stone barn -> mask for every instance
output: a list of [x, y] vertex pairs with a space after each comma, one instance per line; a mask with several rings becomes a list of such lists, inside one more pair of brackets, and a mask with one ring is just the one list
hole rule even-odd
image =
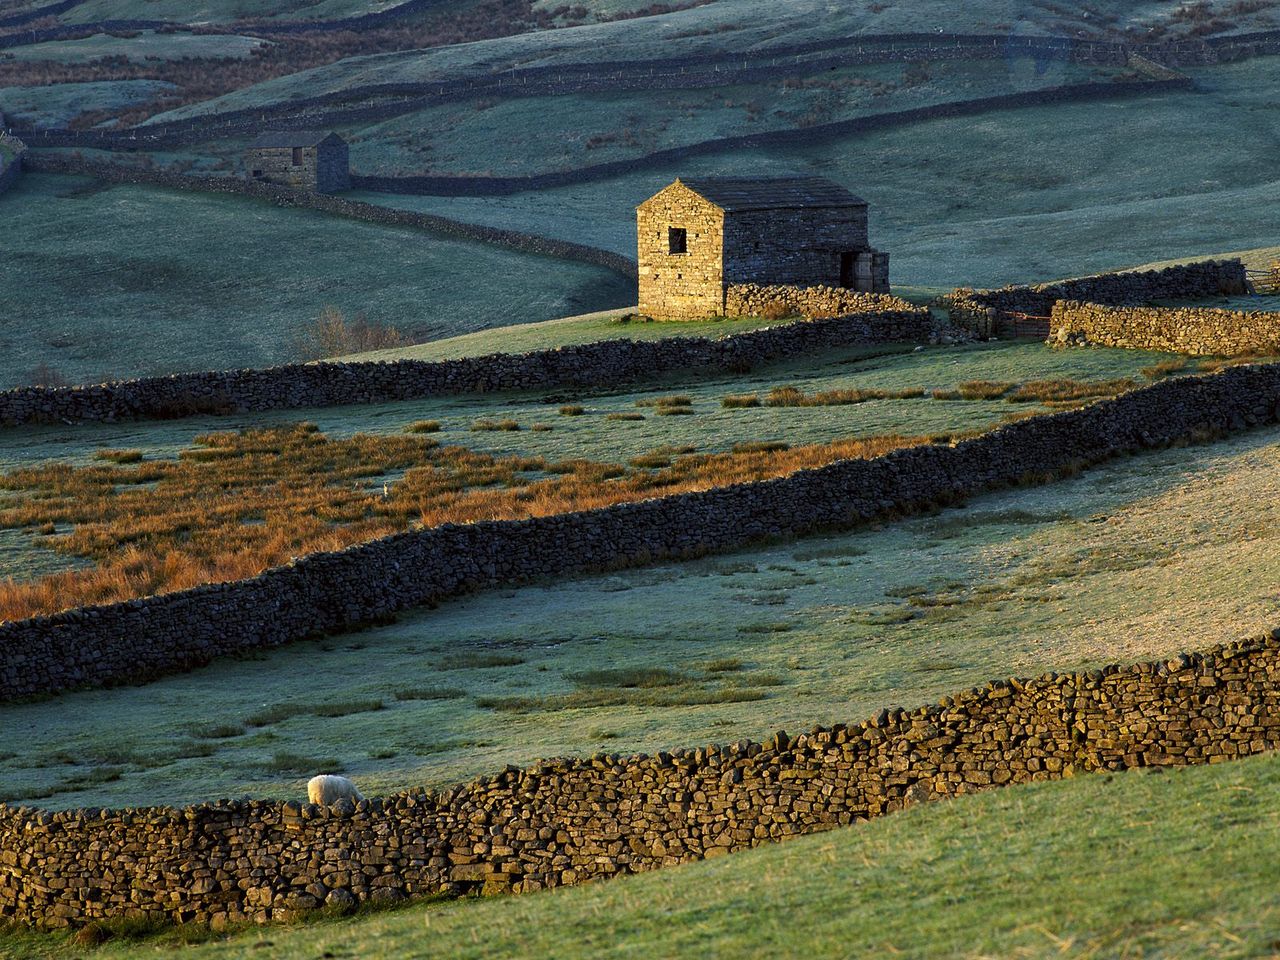
[[698, 177], [676, 181], [637, 207], [639, 312], [660, 320], [697, 319], [725, 313], [727, 291], [736, 284], [752, 284], [809, 287], [823, 285], [870, 292], [888, 292], [888, 254], [871, 248], [868, 241], [868, 204], [831, 180], [811, 177], [761, 178]]
[[311, 131], [284, 131], [264, 134], [250, 144], [245, 157], [245, 170], [250, 179], [287, 186], [310, 192], [334, 193], [350, 189], [349, 154], [347, 142], [339, 134]]

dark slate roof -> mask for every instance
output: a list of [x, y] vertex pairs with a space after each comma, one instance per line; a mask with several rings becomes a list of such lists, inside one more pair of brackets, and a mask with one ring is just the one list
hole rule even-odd
[[277, 131], [264, 133], [249, 144], [250, 148], [281, 148], [314, 147], [330, 141], [341, 143], [346, 141], [335, 133], [325, 131], [303, 130], [294, 131]]
[[766, 209], [785, 209], [865, 206], [866, 202], [833, 181], [816, 177], [750, 178], [713, 177], [697, 177], [677, 181], [727, 212]]

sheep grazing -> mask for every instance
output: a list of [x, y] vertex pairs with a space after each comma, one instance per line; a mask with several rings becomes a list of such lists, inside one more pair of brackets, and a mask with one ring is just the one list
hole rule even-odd
[[348, 799], [354, 802], [364, 800], [363, 796], [352, 781], [345, 777], [334, 775], [319, 775], [312, 778], [307, 785], [309, 802], [313, 804], [329, 805], [343, 799]]

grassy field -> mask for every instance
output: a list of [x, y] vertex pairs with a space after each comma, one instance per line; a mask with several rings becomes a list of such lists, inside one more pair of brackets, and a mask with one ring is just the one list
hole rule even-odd
[[[1278, 882], [1280, 759], [1271, 755], [1220, 765], [1081, 777], [1067, 781], [1012, 787], [941, 803], [919, 805], [866, 824], [639, 876], [543, 893], [413, 907], [348, 920], [251, 930], [183, 951], [190, 958], [306, 960], [319, 956], [368, 958], [515, 958], [686, 957], [785, 958], [803, 954], [821, 960], [878, 956], [919, 960], [1001, 958], [1168, 958], [1235, 960], [1275, 956], [1280, 913]], [[85, 956], [61, 936], [15, 935], [0, 938], [14, 960], [57, 960]], [[157, 943], [109, 944], [88, 955], [106, 958], [142, 958], [173, 950], [174, 939]]]
[[66, 64], [77, 64], [104, 57], [122, 57], [132, 60], [179, 60], [185, 58], [214, 58], [243, 59], [268, 42], [255, 37], [231, 35], [203, 35], [184, 33], [163, 34], [152, 31], [140, 31], [137, 36], [126, 38], [100, 34], [81, 39], [48, 42], [13, 48], [6, 52], [18, 61], [55, 61]]
[[[1280, 84], [1280, 58], [1267, 58], [1195, 71], [1199, 90], [1137, 99], [999, 111], [977, 117], [935, 120], [806, 147], [774, 147], [690, 160], [606, 181], [500, 198], [361, 197], [370, 201], [445, 214], [473, 222], [497, 223], [630, 253], [634, 246], [633, 207], [679, 175], [724, 174], [745, 170], [761, 175], [801, 172], [831, 177], [870, 201], [872, 242], [891, 252], [894, 282], [938, 286], [990, 286], [1088, 273], [1130, 264], [1192, 256], [1205, 250], [1259, 247], [1275, 243], [1275, 177], [1269, 157], [1280, 126], [1270, 95]], [[1189, 142], [1233, 142], [1232, 151], [1186, 150]]]
[[[860, 719], [889, 704], [914, 705], [998, 676], [1027, 675], [1160, 656], [1258, 632], [1280, 619], [1274, 584], [1280, 572], [1280, 431], [1274, 428], [1209, 446], [1163, 451], [1113, 463], [1069, 481], [977, 498], [966, 507], [848, 534], [818, 537], [702, 560], [481, 594], [407, 615], [393, 625], [256, 654], [139, 687], [82, 692], [39, 703], [0, 707], [0, 723], [9, 732], [0, 761], [0, 798], [53, 807], [170, 803], [233, 795], [299, 796], [306, 777], [322, 769], [343, 770], [370, 792], [383, 793], [416, 784], [442, 785], [541, 756], [659, 749]], [[614, 687], [587, 672], [605, 668], [670, 670], [670, 684], [655, 689]]]
[[141, 79], [58, 84], [45, 86], [0, 88], [0, 101], [8, 119], [26, 125], [60, 128], [82, 113], [95, 110], [121, 110], [150, 101], [175, 89], [172, 84], [157, 80]]
[[143, 19], [195, 24], [257, 18], [291, 20], [313, 19], [318, 20], [339, 18], [380, 11], [395, 6], [399, 0], [196, 0], [90, 0], [59, 17], [63, 23], [92, 23], [107, 19]]
[[[627, 158], [709, 139], [809, 126], [869, 114], [1075, 82], [1107, 81], [1119, 71], [1059, 63], [1039, 75], [1032, 64], [1003, 64], [993, 72], [991, 62], [946, 62], [931, 64], [883, 64], [824, 71], [813, 77], [798, 69], [796, 77], [755, 84], [680, 91], [643, 91], [449, 103], [370, 125], [342, 130], [352, 144], [354, 167], [367, 174], [406, 175], [421, 173], [520, 175], [575, 168]], [[549, 128], [562, 135], [546, 137]]]
[[[447, 336], [519, 320], [536, 321], [635, 301], [632, 285], [606, 270], [438, 238], [420, 231], [372, 225], [235, 198], [134, 187], [105, 188], [77, 179], [30, 175], [0, 200], [5, 226], [5, 256], [0, 262], [0, 287], [22, 291], [20, 314], [4, 327], [0, 387], [27, 382], [41, 363], [75, 382], [198, 369], [269, 365], [294, 359], [296, 334], [328, 305], [394, 327], [415, 338]], [[483, 294], [475, 289], [476, 276], [486, 277]]]
[[[212, 101], [175, 111], [174, 116], [265, 104], [372, 83], [409, 82], [483, 74], [522, 66], [677, 57], [729, 50], [751, 51], [762, 48], [865, 34], [948, 32], [1119, 36], [1117, 31], [1132, 27], [1143, 37], [1150, 27], [1173, 20], [1170, 5], [1152, 0], [1137, 3], [1103, 0], [1078, 9], [1055, 5], [1029, 6], [1020, 0], [922, 0], [909, 4], [860, 0], [834, 5], [822, 0], [789, 0], [785, 5], [766, 0], [720, 0], [714, 3], [664, 15], [525, 34], [450, 47], [352, 58], [316, 70], [271, 80]], [[1276, 9], [1269, 5], [1250, 12], [1234, 12], [1229, 17], [1240, 30], [1272, 27]], [[1193, 23], [1178, 24], [1173, 33], [1184, 33]]]
[[[60, 568], [79, 571], [89, 563], [138, 565], [138, 549], [166, 553], [164, 578], [128, 589], [127, 596], [177, 589], [192, 579], [246, 577], [275, 562], [316, 549], [331, 549], [416, 524], [591, 506], [598, 495], [632, 498], [780, 473], [846, 456], [867, 455], [920, 438], [986, 429], [1010, 418], [1047, 410], [1040, 402], [1013, 401], [1012, 383], [1080, 381], [1101, 395], [1144, 382], [1163, 355], [1117, 350], [1055, 351], [1034, 342], [915, 350], [907, 344], [857, 348], [766, 367], [748, 374], [675, 378], [619, 390], [466, 396], [278, 414], [11, 431], [0, 434], [0, 467], [13, 471], [0, 477], [0, 521], [9, 578], [28, 583]], [[0, 588], [0, 617], [22, 616], [58, 604], [112, 600], [121, 584], [112, 574], [103, 588], [45, 584], [38, 609]], [[225, 489], [223, 472], [241, 461], [215, 457], [209, 444], [284, 453], [273, 467], [249, 460], [232, 490]], [[209, 537], [219, 556], [258, 544], [215, 575], [178, 563], [174, 550], [205, 563]], [[227, 431], [292, 429], [305, 419], [317, 425], [300, 446], [278, 434], [245, 440], [228, 436]], [[305, 462], [322, 436], [333, 472], [351, 455], [351, 469], [315, 480]], [[792, 446], [775, 457], [734, 452], [762, 444]], [[417, 423], [433, 427], [421, 446], [409, 432]], [[419, 482], [435, 474], [452, 476], [458, 485]], [[1034, 389], [1040, 401], [1065, 390], [1054, 386]], [[292, 495], [283, 498], [274, 486], [288, 477]], [[682, 398], [679, 411], [662, 407], [672, 395]], [[870, 450], [848, 448], [845, 441], [868, 441]], [[641, 487], [624, 494], [620, 477]], [[175, 510], [173, 531], [163, 517]], [[218, 431], [223, 440], [200, 439]]]

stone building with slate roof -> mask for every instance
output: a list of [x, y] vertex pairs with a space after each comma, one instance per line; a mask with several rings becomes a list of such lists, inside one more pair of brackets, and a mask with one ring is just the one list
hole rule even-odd
[[339, 134], [313, 131], [282, 131], [264, 134], [250, 144], [245, 156], [245, 172], [250, 179], [278, 184], [309, 192], [332, 193], [350, 189], [349, 155], [347, 142]]
[[639, 286], [639, 312], [661, 320], [685, 320], [725, 314], [726, 292], [737, 284], [842, 287], [858, 291], [888, 292], [888, 254], [871, 248], [868, 241], [868, 204], [836, 183], [816, 177], [763, 178], [695, 177], [676, 181], [637, 207]]

